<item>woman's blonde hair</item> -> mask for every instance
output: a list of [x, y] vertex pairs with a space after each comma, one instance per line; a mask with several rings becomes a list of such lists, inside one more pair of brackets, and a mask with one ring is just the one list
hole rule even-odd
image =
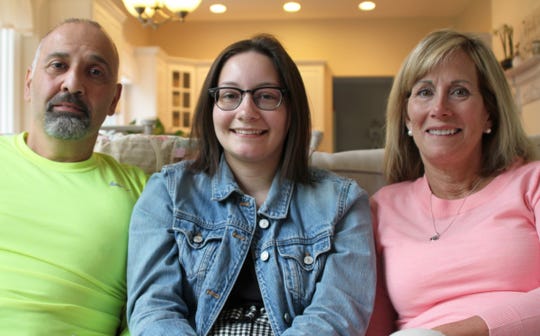
[[404, 61], [394, 81], [389, 97], [386, 113], [386, 134], [384, 168], [384, 173], [388, 183], [392, 183], [416, 179], [424, 174], [424, 168], [419, 151], [412, 137], [408, 136], [405, 122], [407, 117], [407, 102], [414, 84], [437, 66], [443, 63], [460, 50], [469, 56], [474, 63], [478, 74], [478, 85], [492, 125], [492, 133], [483, 135], [482, 144], [482, 167], [479, 173], [482, 177], [495, 175], [506, 169], [519, 157], [527, 161], [535, 159], [535, 148], [524, 132], [521, 121], [508, 84], [503, 71], [490, 48], [479, 37], [469, 34], [461, 33], [451, 30], [440, 30], [428, 34], [411, 52]]

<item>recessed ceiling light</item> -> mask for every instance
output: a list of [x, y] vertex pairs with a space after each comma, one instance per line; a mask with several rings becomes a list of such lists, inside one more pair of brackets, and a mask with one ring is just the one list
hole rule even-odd
[[374, 2], [370, 1], [362, 1], [358, 6], [360, 10], [365, 11], [369, 11], [373, 10], [376, 6], [376, 5]]
[[283, 5], [283, 9], [287, 12], [296, 12], [300, 10], [301, 9], [301, 5], [299, 3], [295, 2], [288, 2]]
[[214, 4], [210, 6], [210, 11], [215, 14], [221, 14], [225, 12], [226, 12], [227, 8], [225, 5], [221, 4]]

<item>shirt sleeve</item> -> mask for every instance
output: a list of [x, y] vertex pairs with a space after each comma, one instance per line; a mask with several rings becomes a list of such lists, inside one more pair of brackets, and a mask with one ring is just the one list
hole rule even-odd
[[[479, 315], [486, 323], [490, 331], [490, 336], [521, 335], [524, 336], [535, 335], [540, 332], [540, 287], [525, 293], [517, 292], [502, 305], [492, 307], [488, 307]], [[540, 227], [536, 221], [540, 216], [540, 169], [534, 168], [522, 175], [514, 179], [514, 181], [522, 181], [523, 194], [533, 214], [535, 229], [540, 238]]]
[[190, 325], [186, 317], [189, 313], [181, 292], [182, 274], [175, 260], [178, 253], [174, 238], [170, 231], [173, 216], [172, 201], [166, 189], [167, 182], [163, 172], [152, 176], [146, 186], [140, 198], [134, 208], [130, 225], [129, 238], [127, 278], [128, 295], [127, 310], [128, 323], [132, 335], [150, 336], [160, 336], [175, 335], [196, 336], [196, 332]]

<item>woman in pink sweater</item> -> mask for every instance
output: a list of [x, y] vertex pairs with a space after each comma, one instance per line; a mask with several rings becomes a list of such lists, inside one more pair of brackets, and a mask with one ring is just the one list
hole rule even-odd
[[388, 103], [385, 163], [385, 173], [389, 184], [372, 197], [372, 209], [379, 259], [379, 285], [376, 303], [368, 336], [387, 335], [396, 330], [402, 330], [394, 335], [498, 336], [517, 335], [529, 336], [540, 335], [540, 231], [535, 219], [540, 218], [540, 162], [536, 162], [534, 147], [525, 134], [503, 71], [489, 48], [477, 37], [448, 30], [432, 32], [421, 41], [405, 60], [394, 82]]

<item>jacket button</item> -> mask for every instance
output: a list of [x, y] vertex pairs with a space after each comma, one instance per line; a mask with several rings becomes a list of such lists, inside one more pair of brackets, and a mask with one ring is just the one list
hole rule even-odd
[[283, 316], [283, 318], [286, 324], [287, 323], [289, 326], [291, 322], [291, 317], [289, 313], [285, 313]]
[[312, 256], [306, 255], [308, 256], [305, 256], [303, 260], [304, 264], [309, 265], [313, 264], [314, 260]]
[[260, 256], [260, 258], [262, 261], [266, 261], [268, 260], [270, 256], [268, 251], [263, 251]]
[[262, 229], [267, 229], [269, 227], [270, 223], [267, 219], [261, 219], [259, 222], [259, 227]]
[[198, 234], [193, 237], [193, 242], [197, 244], [201, 243], [203, 242], [203, 238], [202, 235]]

